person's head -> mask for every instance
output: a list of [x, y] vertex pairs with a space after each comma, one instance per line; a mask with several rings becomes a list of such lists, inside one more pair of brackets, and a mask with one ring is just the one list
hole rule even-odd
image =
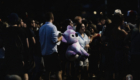
[[35, 21], [36, 27], [40, 27], [40, 25], [38, 21]]
[[113, 15], [118, 14], [119, 14], [123, 15], [120, 9], [117, 9], [115, 10]]
[[27, 23], [27, 27], [32, 28], [36, 27], [35, 26], [35, 20], [33, 19], [28, 19], [26, 23]]
[[35, 27], [36, 26], [35, 21], [36, 20], [31, 20], [31, 27]]
[[82, 21], [82, 17], [80, 16], [76, 16], [74, 20], [76, 24], [77, 23], [80, 23], [81, 25]]
[[82, 22], [85, 26], [87, 29], [88, 25], [88, 21], [86, 20], [82, 20]]
[[19, 27], [23, 27], [24, 23], [22, 19], [20, 17], [19, 19], [19, 24], [18, 22]]
[[74, 26], [72, 20], [71, 19], [67, 19], [63, 21], [62, 24], [62, 31], [63, 33], [66, 29], [67, 31], [67, 26], [69, 25], [73, 27]]
[[19, 18], [17, 14], [15, 13], [11, 13], [8, 17], [8, 21], [10, 25], [14, 25], [19, 23]]
[[123, 24], [124, 20], [124, 19], [123, 15], [119, 14], [115, 14], [114, 16], [113, 14], [112, 20], [112, 24], [114, 24], [116, 26], [121, 26]]
[[137, 12], [133, 10], [129, 10], [127, 13], [128, 22], [135, 23], [135, 22], [137, 18]]
[[67, 19], [63, 22], [63, 26], [69, 26], [67, 25], [73, 26], [73, 23], [71, 19]]
[[101, 25], [104, 25], [106, 20], [104, 19], [106, 18], [100, 18], [100, 21]]
[[98, 32], [96, 28], [96, 25], [94, 24], [90, 24], [89, 26], [89, 30], [91, 34], [97, 33]]
[[88, 37], [89, 37], [90, 39], [91, 35], [90, 31], [86, 30], [85, 32]]
[[54, 19], [54, 16], [52, 12], [48, 12], [46, 13], [45, 14], [45, 21], [49, 22], [52, 21], [53, 23]]
[[82, 33], [86, 32], [85, 31], [85, 26], [82, 22], [81, 24], [78, 24], [76, 28], [76, 31]]

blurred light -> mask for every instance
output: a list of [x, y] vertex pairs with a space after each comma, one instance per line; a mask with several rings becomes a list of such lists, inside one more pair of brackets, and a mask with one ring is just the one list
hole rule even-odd
[[98, 13], [95, 11], [92, 13], [96, 15]]
[[83, 10], [82, 14], [86, 14], [85, 10], [84, 12]]
[[85, 18], [81, 19], [84, 20], [85, 20]]
[[101, 15], [103, 15], [103, 12], [100, 12]]
[[26, 15], [29, 15], [27, 14], [29, 13], [25, 12]]

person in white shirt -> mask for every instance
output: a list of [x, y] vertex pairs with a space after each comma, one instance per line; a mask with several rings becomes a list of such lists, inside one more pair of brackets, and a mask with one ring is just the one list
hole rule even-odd
[[[82, 47], [87, 51], [88, 51], [90, 41], [89, 37], [85, 34], [85, 25], [83, 24], [78, 24], [76, 30], [77, 30], [78, 38], [79, 43], [81, 46]], [[79, 66], [76, 66], [81, 68], [78, 68], [82, 70], [82, 73], [81, 71], [82, 74], [80, 75], [82, 75], [81, 79], [82, 78], [86, 79], [87, 77], [87, 73], [89, 65], [89, 63], [88, 58], [84, 61], [79, 61], [79, 64], [76, 64]]]

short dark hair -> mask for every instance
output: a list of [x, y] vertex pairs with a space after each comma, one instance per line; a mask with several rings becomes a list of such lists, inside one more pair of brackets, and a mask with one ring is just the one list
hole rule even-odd
[[8, 22], [12, 25], [20, 23], [19, 22], [19, 18], [17, 14], [15, 13], [11, 13], [8, 17]]
[[51, 19], [54, 20], [54, 16], [52, 12], [46, 12], [45, 15], [45, 21], [50, 21]]
[[91, 32], [88, 30], [85, 31], [85, 32], [88, 37], [91, 36]]
[[115, 14], [112, 18], [112, 23], [115, 24], [119, 25], [124, 19], [123, 15], [119, 14]]
[[81, 28], [83, 23], [79, 24], [77, 24], [76, 31], [76, 32], [80, 32], [79, 31]]

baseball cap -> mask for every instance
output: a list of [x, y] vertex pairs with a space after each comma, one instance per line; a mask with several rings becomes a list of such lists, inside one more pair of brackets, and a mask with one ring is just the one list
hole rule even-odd
[[113, 15], [118, 14], [119, 14], [123, 15], [120, 9], [117, 9], [115, 10]]
[[137, 14], [138, 13], [134, 10], [130, 10], [127, 12], [127, 16], [136, 16]]
[[19, 19], [18, 15], [15, 13], [11, 13], [8, 17], [9, 23], [14, 24], [18, 23]]

